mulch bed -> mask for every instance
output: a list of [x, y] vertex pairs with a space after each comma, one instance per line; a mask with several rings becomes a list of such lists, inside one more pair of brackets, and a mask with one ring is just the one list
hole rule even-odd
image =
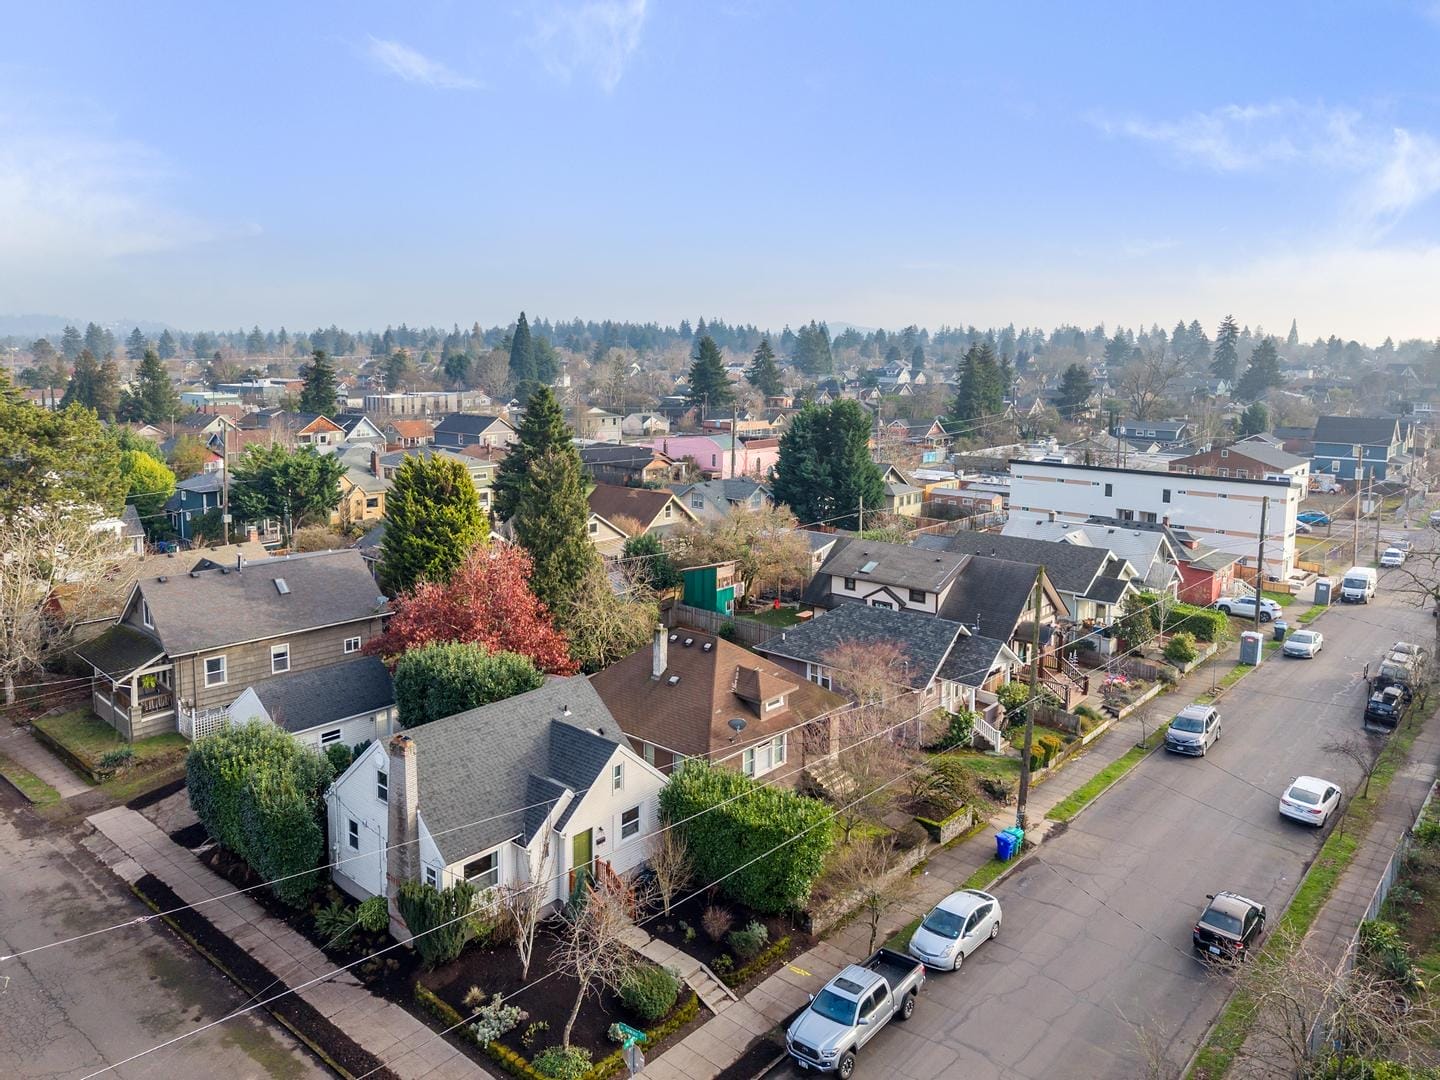
[[186, 778], [182, 776], [155, 789], [138, 796], [126, 803], [127, 808], [138, 811], [145, 809], [159, 802], [184, 789], [186, 785]]
[[171, 832], [168, 837], [178, 845], [192, 851], [204, 845], [209, 840], [208, 833], [203, 824], [198, 821], [190, 825]]
[[[145, 875], [134, 884], [135, 891], [155, 909], [165, 911], [176, 909], [164, 919], [253, 999], [262, 1000], [281, 993], [288, 984], [278, 981], [275, 975], [193, 909], [184, 907], [180, 897], [153, 875]], [[270, 1002], [263, 1007], [294, 1032], [321, 1057], [350, 1076], [371, 1076], [385, 1080], [399, 1080], [397, 1075], [296, 994], [291, 993]]]
[[[642, 927], [656, 938], [690, 955], [715, 970], [715, 962], [723, 956], [730, 957], [736, 970], [746, 962], [734, 954], [723, 936], [717, 943], [708, 936], [703, 927], [703, 916], [708, 907], [716, 905], [732, 915], [731, 929], [741, 929], [756, 919], [767, 927], [770, 944], [788, 935], [792, 943], [783, 956], [779, 956], [762, 972], [756, 972], [747, 984], [755, 981], [815, 944], [816, 939], [804, 931], [796, 920], [789, 916], [760, 915], [710, 889], [672, 906], [670, 915], [652, 915]], [[686, 934], [687, 925], [693, 933]]]

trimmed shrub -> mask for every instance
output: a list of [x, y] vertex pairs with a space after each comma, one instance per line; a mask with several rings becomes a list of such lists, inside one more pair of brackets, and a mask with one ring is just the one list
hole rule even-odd
[[443, 890], [419, 882], [406, 881], [400, 887], [396, 903], [413, 939], [413, 945], [426, 967], [434, 968], [457, 958], [473, 934], [472, 920], [467, 917], [474, 908], [476, 889], [467, 882], [459, 882]]
[[1198, 655], [1195, 635], [1188, 631], [1179, 631], [1172, 634], [1167, 643], [1163, 653], [1165, 659], [1173, 664], [1179, 665], [1193, 662]]
[[106, 771], [114, 771], [129, 765], [134, 761], [135, 755], [133, 747], [129, 746], [123, 746], [109, 751], [101, 756], [98, 762], [99, 769]]
[[529, 658], [513, 652], [492, 652], [475, 643], [447, 642], [424, 646], [404, 652], [396, 663], [394, 674], [395, 697], [400, 721], [405, 728], [411, 728], [536, 689], [543, 683], [544, 676]]
[[532, 1068], [542, 1076], [556, 1080], [583, 1080], [592, 1065], [591, 1052], [587, 1049], [575, 1046], [553, 1046], [538, 1054], [531, 1063]]
[[727, 939], [732, 951], [742, 960], [750, 960], [764, 949], [769, 940], [768, 930], [763, 923], [753, 919], [747, 926], [730, 932]]
[[1030, 767], [1032, 771], [1048, 766], [1055, 757], [1064, 748], [1065, 744], [1064, 738], [1054, 732], [1040, 732], [1036, 731], [1032, 740]]
[[999, 702], [1008, 713], [1021, 709], [1030, 697], [1029, 686], [1019, 681], [1012, 681], [1001, 686], [996, 695]]
[[1171, 606], [1166, 613], [1164, 630], [1168, 632], [1186, 631], [1192, 634], [1197, 641], [1207, 643], [1224, 640], [1229, 632], [1229, 620], [1225, 614], [1214, 609], [1180, 603]]
[[733, 915], [727, 910], [714, 904], [706, 908], [702, 915], [702, 927], [713, 942], [719, 942], [725, 935], [733, 924]]
[[666, 969], [652, 965], [638, 965], [623, 975], [618, 988], [618, 993], [625, 1007], [646, 1023], [655, 1022], [667, 1015], [674, 1006], [679, 992], [679, 981]]
[[471, 1026], [471, 1032], [478, 1043], [484, 1045], [496, 1040], [516, 1027], [528, 1018], [528, 1014], [517, 1006], [507, 1004], [503, 998], [498, 998], [475, 1010], [475, 1021]]
[[271, 724], [243, 724], [194, 742], [186, 758], [187, 787], [191, 805], [210, 836], [242, 858], [261, 878], [273, 880], [272, 890], [285, 904], [302, 907], [318, 883], [318, 874], [308, 873], [324, 861], [324, 833], [321, 817], [323, 792], [335, 775], [328, 758], [295, 742], [285, 731]]
[[963, 708], [957, 711], [944, 713], [948, 725], [936, 748], [942, 750], [960, 747], [969, 747], [972, 743], [977, 715], [974, 711]]
[[833, 839], [833, 813], [826, 804], [782, 788], [763, 786], [738, 771], [693, 759], [680, 767], [659, 794], [662, 815], [667, 822], [677, 822], [691, 854], [698, 879], [720, 881], [722, 891], [759, 913], [778, 914], [803, 906], [822, 870]]
[[324, 748], [324, 754], [334, 770], [336, 777], [348, 769], [353, 760], [352, 749], [343, 743], [336, 743]]

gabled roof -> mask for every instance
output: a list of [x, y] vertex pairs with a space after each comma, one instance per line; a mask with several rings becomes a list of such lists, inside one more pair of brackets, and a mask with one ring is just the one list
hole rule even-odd
[[920, 535], [913, 543], [918, 548], [992, 557], [1035, 566], [1043, 565], [1053, 585], [1059, 590], [1081, 596], [1086, 595], [1092, 584], [1102, 574], [1112, 555], [1107, 549], [1011, 535], [963, 531], [952, 536]]
[[[666, 632], [666, 669], [661, 679], [652, 679], [654, 647], [651, 643], [590, 677], [593, 685], [628, 735], [688, 755], [708, 755], [719, 749], [736, 752], [770, 734], [844, 705], [844, 698], [779, 667], [766, 658], [716, 636], [678, 626]], [[786, 707], [766, 714], [762, 702], [784, 695]], [[738, 739], [728, 722], [738, 716], [746, 720], [746, 727]]]
[[[974, 633], [1008, 640], [1024, 615], [1031, 599], [1038, 566], [985, 556], [972, 556], [946, 598], [939, 613], [942, 617], [962, 623]], [[1068, 611], [1052, 585], [1049, 590], [1051, 602], [1062, 617]]]
[[97, 637], [84, 643], [75, 650], [77, 656], [105, 675], [116, 678], [128, 675], [144, 665], [164, 655], [165, 650], [155, 639], [139, 630], [123, 624], [116, 624]]
[[424, 438], [433, 436], [436, 426], [433, 422], [423, 419], [393, 419], [386, 422], [384, 431], [393, 431], [402, 438]]
[[832, 576], [860, 579], [907, 589], [915, 589], [933, 593], [941, 591], [959, 572], [965, 561], [965, 556], [947, 552], [936, 552], [909, 545], [887, 543], [854, 538], [852, 542], [836, 548], [826, 560], [815, 577]]
[[[268, 559], [244, 565], [243, 569], [223, 568], [144, 578], [136, 582], [136, 590], [148, 605], [155, 632], [172, 658], [243, 642], [259, 640], [375, 617], [386, 608], [360, 553], [352, 548]], [[283, 578], [287, 592], [282, 593], [275, 583]]]
[[482, 435], [499, 426], [512, 427], [502, 417], [462, 413], [452, 413], [440, 420], [433, 428], [436, 435], [449, 434]]
[[619, 726], [585, 677], [553, 678], [536, 690], [405, 731], [416, 752], [419, 812], [446, 861], [457, 862], [516, 837], [531, 835], [544, 819], [544, 813], [519, 809], [546, 799], [550, 806], [567, 790], [583, 796], [624, 741]]
[[606, 443], [581, 447], [579, 451], [582, 463], [588, 465], [607, 465], [616, 467], [643, 468], [657, 462], [667, 465], [674, 464], [669, 457], [648, 445], [634, 444], [614, 444]]
[[393, 683], [389, 671], [378, 657], [369, 656], [311, 669], [274, 676], [253, 683], [250, 688], [258, 697], [272, 721], [292, 734], [388, 708], [395, 704]]
[[768, 486], [750, 477], [738, 477], [731, 479], [717, 479], [706, 481], [671, 485], [671, 490], [682, 498], [696, 491], [713, 501], [731, 503], [748, 503], [757, 491], [767, 499], [770, 498], [770, 490]]
[[612, 523], [619, 517], [628, 517], [639, 522], [648, 529], [660, 515], [665, 505], [673, 502], [678, 511], [671, 520], [675, 525], [685, 520], [694, 520], [693, 516], [674, 495], [671, 491], [632, 487], [602, 483], [595, 486], [589, 494], [588, 499], [590, 510]]
[[1388, 445], [1398, 438], [1398, 421], [1396, 417], [1319, 416], [1314, 430], [1313, 441], [1319, 443], [1360, 444], [1368, 446]]

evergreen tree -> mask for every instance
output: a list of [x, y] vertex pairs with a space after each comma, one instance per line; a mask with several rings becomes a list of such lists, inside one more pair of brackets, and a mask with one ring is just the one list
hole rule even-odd
[[83, 339], [79, 331], [74, 326], [68, 325], [63, 330], [61, 341], [61, 349], [65, 358], [72, 363], [78, 360], [84, 347]]
[[400, 388], [411, 376], [413, 372], [409, 353], [404, 349], [396, 348], [389, 355], [384, 362], [385, 384], [387, 391], [393, 393], [400, 392]]
[[300, 373], [305, 382], [297, 405], [299, 412], [330, 416], [336, 411], [336, 382], [334, 370], [325, 351], [321, 349], [314, 349], [311, 364], [303, 366]]
[[807, 326], [803, 326], [795, 338], [793, 354], [796, 365], [806, 374], [817, 376], [830, 375], [833, 371], [833, 356], [827, 327], [813, 320]]
[[1263, 403], [1255, 402], [1249, 406], [1241, 415], [1238, 422], [1238, 433], [1241, 437], [1265, 433], [1269, 428], [1269, 413], [1267, 408]]
[[527, 393], [536, 380], [536, 371], [533, 340], [525, 313], [521, 311], [511, 340], [509, 366], [511, 381], [518, 393]]
[[782, 441], [772, 483], [774, 500], [787, 505], [804, 524], [824, 522], [845, 529], [856, 529], [860, 507], [879, 509], [883, 505], [884, 487], [881, 471], [870, 456], [871, 418], [857, 401], [842, 400], [821, 408], [809, 403], [794, 415]]
[[1218, 328], [1210, 370], [1211, 374], [1233, 385], [1238, 369], [1239, 360], [1238, 351], [1239, 329], [1232, 315], [1227, 315]]
[[132, 360], [140, 360], [144, 356], [147, 346], [147, 341], [139, 328], [135, 327], [127, 339], [126, 350], [127, 357]]
[[105, 331], [94, 322], [89, 322], [84, 333], [84, 348], [89, 349], [93, 356], [101, 360], [109, 358], [113, 353], [113, 349], [107, 342]]
[[446, 377], [453, 382], [458, 391], [469, 380], [471, 372], [471, 357], [465, 352], [455, 352], [445, 357], [442, 363], [442, 370]]
[[533, 335], [533, 348], [535, 379], [537, 382], [548, 386], [552, 384], [559, 374], [560, 368], [559, 356], [550, 341], [544, 335]]
[[745, 374], [748, 382], [768, 398], [783, 394], [784, 386], [775, 359], [775, 355], [767, 336], [762, 338], [755, 351], [751, 365]]
[[167, 327], [162, 333], [158, 341], [157, 350], [161, 360], [167, 360], [177, 356], [178, 348], [175, 338]]
[[1136, 351], [1134, 345], [1126, 336], [1123, 331], [1117, 328], [1115, 335], [1107, 341], [1105, 349], [1105, 359], [1108, 367], [1113, 370], [1117, 370], [1130, 362], [1134, 357]]
[[579, 462], [578, 452], [574, 449], [573, 434], [551, 389], [543, 385], [531, 394], [517, 432], [517, 439], [497, 469], [493, 486], [495, 514], [502, 520], [508, 520], [533, 487], [531, 464], [551, 451], [572, 453]]
[[1210, 342], [1198, 320], [1192, 320], [1187, 329], [1187, 346], [1186, 359], [1193, 364], [1199, 364], [1204, 362], [1210, 351]]
[[112, 360], [100, 364], [90, 350], [82, 349], [61, 402], [61, 408], [77, 403], [93, 410], [106, 422], [114, 420], [120, 404], [120, 392], [117, 367]]
[[529, 585], [538, 599], [557, 615], [568, 610], [567, 600], [589, 570], [600, 563], [599, 553], [589, 538], [587, 528], [589, 512], [584, 473], [577, 453], [572, 446], [551, 450], [533, 459], [529, 468], [530, 485], [517, 504], [509, 523], [517, 542], [529, 553], [534, 563]]
[[465, 559], [472, 548], [489, 540], [489, 522], [481, 507], [473, 480], [463, 463], [438, 457], [407, 456], [395, 473], [386, 501], [386, 529], [382, 542], [380, 570], [382, 584], [391, 595], [412, 589], [419, 581], [446, 582]]
[[1251, 355], [1249, 366], [1238, 384], [1235, 395], [1237, 399], [1252, 401], [1261, 397], [1271, 388], [1282, 385], [1284, 380], [1280, 372], [1278, 354], [1274, 339], [1267, 337], [1257, 345]]
[[319, 454], [314, 447], [308, 446], [292, 452], [279, 445], [263, 446], [251, 445], [232, 467], [231, 506], [240, 521], [258, 522], [268, 518], [281, 522], [287, 547], [294, 530], [307, 520], [325, 520], [338, 505], [341, 497], [339, 481], [345, 470], [335, 454]]
[[1085, 408], [1093, 391], [1093, 385], [1088, 369], [1080, 364], [1071, 364], [1063, 372], [1056, 404], [1062, 417], [1072, 419]]
[[1298, 324], [1296, 319], [1292, 318], [1292, 325], [1287, 336], [1286, 347], [1293, 348], [1299, 345]]
[[245, 338], [245, 351], [248, 356], [262, 355], [266, 349], [265, 337], [256, 324]]
[[720, 351], [713, 338], [707, 334], [699, 337], [689, 375], [689, 392], [688, 403], [692, 407], [701, 409], [706, 417], [723, 413], [729, 409], [735, 400], [734, 390], [727, 375]]
[[967, 423], [992, 419], [1004, 411], [1004, 390], [1000, 368], [993, 348], [988, 341], [970, 346], [962, 363], [959, 386], [951, 413], [951, 420]]
[[132, 399], [133, 419], [146, 423], [157, 425], [175, 418], [182, 412], [182, 405], [178, 395], [170, 380], [169, 374], [155, 349], [145, 348], [137, 376], [136, 389]]

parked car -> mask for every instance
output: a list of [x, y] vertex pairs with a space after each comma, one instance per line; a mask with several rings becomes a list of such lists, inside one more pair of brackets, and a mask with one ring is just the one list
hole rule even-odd
[[1297, 519], [1296, 526], [1296, 531], [1297, 535], [1306, 535], [1312, 533], [1312, 527], [1306, 523]]
[[912, 935], [907, 947], [908, 953], [930, 968], [945, 970], [959, 970], [965, 958], [983, 943], [998, 936], [1001, 926], [1000, 904], [994, 896], [978, 890], [964, 889], [953, 893], [941, 900], [927, 915]]
[[1221, 892], [1206, 895], [1210, 902], [1193, 928], [1192, 946], [1204, 958], [1218, 958], [1224, 960], [1243, 960], [1247, 951], [1253, 949], [1263, 931], [1266, 919], [1266, 908], [1257, 902], [1236, 893]]
[[892, 1018], [907, 1020], [914, 1014], [917, 993], [925, 983], [925, 965], [907, 956], [882, 948], [862, 964], [848, 965], [818, 992], [785, 1032], [788, 1054], [803, 1068], [836, 1073], [840, 1080], [849, 1080], [855, 1070], [856, 1052], [872, 1039]]
[[1183, 708], [1170, 723], [1165, 740], [1165, 748], [1169, 751], [1205, 757], [1210, 747], [1221, 738], [1221, 714], [1212, 706], [1195, 704]]
[[[1244, 594], [1238, 596], [1224, 597], [1214, 603], [1213, 607], [1226, 614], [1253, 620], [1255, 613], [1255, 598], [1253, 594]], [[1282, 610], [1277, 602], [1263, 595], [1260, 599], [1260, 622], [1269, 622], [1281, 615]]]
[[1374, 567], [1353, 566], [1344, 573], [1341, 583], [1340, 598], [1343, 603], [1368, 603], [1374, 596], [1377, 588], [1378, 576]]
[[1413, 658], [1412, 662], [1416, 664], [1423, 664], [1428, 654], [1424, 647], [1414, 643], [1399, 641], [1395, 641], [1390, 648], [1390, 654], [1399, 654]]
[[1379, 565], [1384, 568], [1389, 568], [1398, 567], [1404, 564], [1406, 557], [1406, 553], [1396, 547], [1390, 546], [1382, 553], [1379, 561]]
[[1440, 526], [1440, 510], [1434, 510], [1429, 515], [1429, 524], [1432, 526]]
[[1413, 544], [1410, 540], [1401, 538], [1391, 540], [1389, 546], [1400, 550], [1408, 556], [1413, 550]]
[[[1322, 526], [1331, 524], [1331, 519], [1329, 515], [1320, 511], [1311, 510], [1297, 514], [1297, 521], [1312, 526]], [[1432, 520], [1435, 516], [1436, 515], [1432, 515]]]
[[1295, 632], [1285, 639], [1282, 649], [1283, 655], [1288, 657], [1313, 658], [1319, 654], [1323, 646], [1323, 635], [1319, 631], [1304, 629]]
[[1364, 725], [1366, 729], [1385, 732], [1394, 730], [1403, 718], [1407, 705], [1407, 701], [1403, 687], [1399, 685], [1390, 685], [1372, 692], [1367, 701], [1364, 714]]
[[1279, 800], [1279, 813], [1288, 818], [1319, 827], [1323, 827], [1334, 810], [1338, 808], [1342, 794], [1339, 786], [1329, 781], [1309, 776], [1301, 776], [1293, 779], [1290, 786]]

